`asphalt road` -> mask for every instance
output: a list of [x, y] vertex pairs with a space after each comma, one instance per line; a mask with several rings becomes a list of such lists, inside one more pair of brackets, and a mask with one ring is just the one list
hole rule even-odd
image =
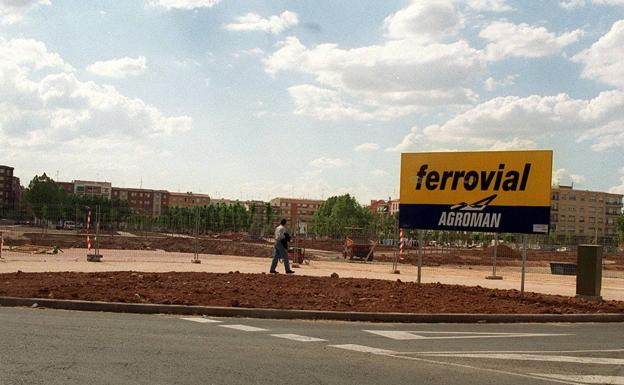
[[82, 384], [144, 384], [155, 385], [186, 384], [445, 384], [542, 384], [565, 383], [590, 384], [624, 384], [624, 324], [390, 324], [214, 318], [59, 311], [46, 309], [0, 308], [0, 384]]

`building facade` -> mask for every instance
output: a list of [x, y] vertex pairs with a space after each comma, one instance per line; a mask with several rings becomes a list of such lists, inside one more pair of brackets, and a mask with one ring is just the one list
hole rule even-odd
[[107, 199], [111, 199], [112, 190], [112, 186], [110, 182], [89, 181], [75, 180], [71, 183], [73, 183], [74, 189], [73, 194], [80, 196], [84, 196], [99, 197]]
[[311, 225], [313, 216], [324, 202], [324, 200], [317, 200], [279, 197], [271, 200], [270, 203], [273, 209], [277, 223], [281, 218], [285, 218], [289, 223], [289, 227], [294, 228], [300, 233], [307, 233], [310, 225]]
[[399, 199], [396, 199], [388, 201], [389, 209], [390, 214], [398, 214], [399, 212], [399, 207], [400, 201]]
[[560, 186], [552, 187], [551, 212], [551, 224], [550, 231], [559, 241], [569, 241], [575, 243], [609, 243], [615, 240], [617, 236], [617, 217], [622, 214], [623, 202], [623, 195], [592, 191], [574, 189], [570, 186]]
[[168, 206], [173, 207], [187, 208], [200, 207], [206, 206], [210, 205], [210, 196], [206, 194], [197, 194], [190, 192], [182, 193], [178, 193], [168, 192]]
[[13, 176], [14, 168], [12, 167], [0, 165], [0, 210], [14, 210], [18, 208], [21, 195], [21, 191], [19, 179]]
[[112, 198], [127, 201], [129, 209], [132, 213], [157, 217], [161, 215], [165, 207], [168, 206], [169, 194], [167, 191], [163, 190], [140, 189], [134, 188], [122, 188], [112, 187]]
[[385, 214], [390, 213], [390, 200], [387, 201], [383, 200], [371, 200], [370, 206], [366, 206], [371, 213], [375, 214], [373, 213]]

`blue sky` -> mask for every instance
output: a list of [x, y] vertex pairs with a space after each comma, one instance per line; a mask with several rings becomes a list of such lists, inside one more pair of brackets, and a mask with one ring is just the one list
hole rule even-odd
[[110, 1], [0, 0], [0, 164], [12, 165], [24, 182], [43, 171], [61, 180], [82, 179], [110, 180], [113, 185], [200, 192], [216, 197], [266, 200], [276, 196], [319, 198], [349, 192], [362, 201], [398, 195], [399, 152], [511, 149], [554, 149], [554, 180], [580, 188], [624, 193], [624, 0], [554, 0], [550, 1], [470, 0], [298, 1], [142, 0]]

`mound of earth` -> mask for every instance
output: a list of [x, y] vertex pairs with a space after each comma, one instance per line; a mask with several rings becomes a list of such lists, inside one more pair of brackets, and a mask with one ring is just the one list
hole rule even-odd
[[232, 273], [226, 274], [190, 272], [151, 273], [123, 272], [79, 273], [73, 272], [51, 273], [18, 273], [0, 274], [0, 296], [101, 301], [114, 302], [168, 304], [259, 308], [373, 312], [435, 313], [546, 314], [597, 313], [624, 313], [624, 302], [616, 301], [594, 302], [568, 297], [528, 293], [522, 298], [517, 290], [498, 290], [457, 285], [429, 284], [418, 284], [411, 282], [329, 277], [319, 277]]

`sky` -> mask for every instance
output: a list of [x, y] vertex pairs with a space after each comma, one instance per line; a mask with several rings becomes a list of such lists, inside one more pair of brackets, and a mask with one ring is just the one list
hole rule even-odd
[[36, 174], [46, 173], [56, 180], [106, 180], [119, 187], [138, 187], [210, 194], [214, 198], [267, 200], [279, 196], [321, 199], [349, 192], [361, 202], [398, 196], [401, 152], [553, 149], [553, 183], [574, 184], [575, 188], [624, 193], [624, 0], [555, 0], [533, 1], [491, 0], [316, 0], [237, 0], [136, 0], [112, 1], [0, 0], [0, 164], [12, 166], [24, 185]]

